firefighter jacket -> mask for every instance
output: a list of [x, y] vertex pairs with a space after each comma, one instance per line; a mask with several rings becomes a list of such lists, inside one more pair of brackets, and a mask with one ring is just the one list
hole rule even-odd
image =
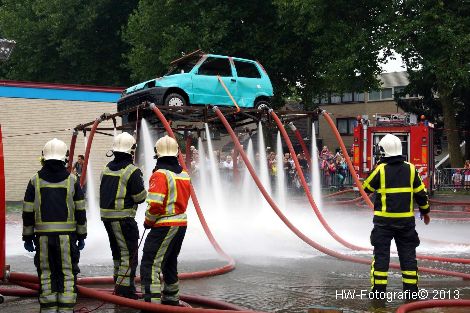
[[186, 210], [190, 195], [190, 178], [187, 172], [183, 171], [175, 157], [162, 157], [158, 159], [156, 170], [151, 176], [149, 186], [149, 191], [147, 199], [148, 206], [145, 217], [145, 224], [152, 227], [169, 226], [187, 226], [187, 221]]
[[57, 160], [46, 160], [41, 170], [34, 175], [29, 182], [26, 190], [23, 205], [23, 241], [32, 240], [35, 235], [52, 235], [76, 233], [78, 239], [84, 239], [87, 235], [87, 227], [86, 212], [84, 196], [77, 177], [66, 170], [64, 162]]
[[145, 201], [147, 194], [144, 186], [142, 173], [140, 169], [133, 164], [132, 155], [126, 153], [114, 152], [115, 159], [109, 163], [102, 172], [100, 188], [100, 211], [102, 220], [114, 220], [126, 218], [134, 218], [136, 214], [137, 205]]
[[426, 215], [430, 211], [426, 188], [413, 164], [406, 162], [403, 156], [396, 156], [383, 159], [363, 183], [363, 187], [366, 192], [376, 192], [374, 204], [374, 224], [414, 224], [414, 199], [416, 199], [421, 213]]

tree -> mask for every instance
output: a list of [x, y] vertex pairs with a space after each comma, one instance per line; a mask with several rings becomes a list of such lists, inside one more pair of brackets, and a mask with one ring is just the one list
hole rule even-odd
[[128, 47], [121, 39], [121, 28], [127, 21], [129, 14], [137, 5], [137, 1], [87, 0], [82, 1], [64, 0], [29, 0], [21, 1], [5, 0], [1, 2], [0, 19], [0, 33], [4, 36], [15, 40], [17, 44], [10, 60], [2, 66], [0, 74], [3, 78], [23, 80], [86, 84], [127, 85], [129, 81], [129, 70], [123, 66], [124, 62], [122, 55], [127, 51]]
[[459, 87], [468, 88], [470, 81], [470, 7], [465, 0], [444, 1], [440, 0], [415, 0], [405, 1], [395, 0], [393, 13], [391, 19], [392, 26], [389, 31], [390, 39], [394, 48], [403, 55], [403, 59], [410, 71], [421, 69], [433, 75], [435, 79], [434, 91], [438, 94], [442, 106], [444, 126], [447, 133], [451, 167], [463, 167], [463, 158], [459, 146], [460, 142], [459, 133], [455, 131], [457, 127], [456, 92]]

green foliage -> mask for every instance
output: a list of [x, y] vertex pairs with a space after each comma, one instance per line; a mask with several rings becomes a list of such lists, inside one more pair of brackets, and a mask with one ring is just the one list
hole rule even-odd
[[82, 1], [66, 0], [29, 0], [21, 1], [5, 0], [1, 2], [0, 19], [0, 32], [4, 37], [15, 40], [17, 44], [10, 60], [1, 66], [0, 75], [4, 78], [10, 79], [70, 83], [116, 85], [127, 85], [129, 81], [129, 72], [123, 65], [122, 54], [128, 50], [128, 46], [121, 40], [121, 28], [127, 21], [128, 15], [137, 6], [137, 1], [87, 0]]

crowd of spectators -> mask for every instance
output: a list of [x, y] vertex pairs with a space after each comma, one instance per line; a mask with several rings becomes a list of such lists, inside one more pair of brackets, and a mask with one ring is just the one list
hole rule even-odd
[[[339, 149], [334, 153], [329, 150], [325, 145], [317, 155], [319, 168], [320, 177], [322, 188], [332, 188], [343, 189], [346, 178], [350, 175], [343, 154]], [[235, 163], [239, 174], [244, 176], [245, 170], [245, 165], [240, 155], [234, 153], [234, 150], [225, 153], [218, 150], [212, 152], [221, 174], [221, 177], [229, 181], [233, 181], [234, 168]], [[290, 153], [284, 153], [282, 157], [283, 163], [283, 170], [285, 175], [287, 187], [301, 190], [302, 186], [294, 166], [294, 161]], [[195, 146], [191, 146], [190, 151], [191, 155], [190, 160], [190, 167], [192, 176], [196, 178], [201, 175], [201, 162], [205, 161], [205, 166], [202, 168], [210, 169], [210, 159], [208, 155], [205, 156], [205, 160], [202, 160], [198, 151]], [[272, 186], [275, 186], [276, 181], [279, 171], [276, 151], [275, 153], [270, 147], [266, 147], [267, 170]], [[300, 166], [308, 184], [310, 185], [311, 175], [310, 165], [304, 153], [298, 153], [297, 156]], [[259, 175], [260, 154], [256, 152], [254, 165]]]

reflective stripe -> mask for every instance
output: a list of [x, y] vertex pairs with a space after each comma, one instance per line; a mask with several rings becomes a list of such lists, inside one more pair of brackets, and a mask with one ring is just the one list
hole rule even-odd
[[167, 171], [166, 172], [167, 181], [168, 187], [168, 197], [167, 201], [166, 214], [170, 215], [175, 213], [175, 205], [177, 198], [177, 191], [175, 178], [173, 172]]
[[375, 276], [387, 277], [388, 276], [388, 272], [375, 271], [375, 269], [373, 273]]
[[147, 195], [147, 197], [146, 202], [151, 203], [156, 203], [163, 204], [165, 198], [165, 194], [150, 192]]
[[80, 200], [78, 201], [74, 201], [75, 206], [75, 210], [79, 211], [82, 210], [86, 210], [85, 202], [84, 200]]
[[165, 223], [176, 223], [187, 222], [187, 217], [186, 213], [182, 213], [177, 215], [169, 216], [162, 217], [157, 220], [156, 225], [162, 224]]
[[35, 174], [31, 180], [31, 182], [33, 186], [35, 189], [34, 208], [35, 214], [35, 219], [36, 223], [41, 221], [41, 214], [40, 209], [41, 205], [41, 195], [40, 190], [39, 175], [37, 174]]
[[[385, 184], [385, 179], [386, 179], [385, 175], [385, 171], [384, 167], [386, 166], [382, 166], [379, 170], [380, 174], [380, 189], [385, 190], [386, 185]], [[385, 213], [386, 211], [386, 193], [382, 193], [384, 194], [381, 194], [381, 203], [382, 207], [381, 209], [382, 213]]]
[[418, 206], [422, 209], [428, 209], [430, 206], [428, 202], [427, 204], [423, 206]]
[[23, 212], [27, 212], [29, 213], [34, 212], [34, 203], [32, 202], [28, 202], [24, 201], [23, 204]]
[[69, 235], [60, 235], [59, 238], [60, 242], [61, 256], [62, 269], [62, 273], [64, 277], [64, 292], [58, 294], [58, 303], [69, 303], [74, 304], [76, 301], [76, 295], [74, 291], [74, 279], [73, 268], [71, 258], [71, 253], [70, 246], [71, 244]]
[[40, 303], [53, 303], [57, 302], [57, 294], [52, 292], [51, 279], [51, 271], [49, 265], [48, 247], [48, 243], [49, 237], [47, 236], [39, 236], [39, 261], [40, 273], [39, 277], [41, 289], [39, 300]]
[[76, 179], [74, 175], [69, 175], [68, 179], [67, 180], [67, 201], [68, 213], [68, 217], [67, 221], [75, 221], [75, 213], [74, 215], [75, 210], [75, 206], [74, 202], [73, 197], [75, 193], [75, 183]]
[[420, 192], [420, 191], [425, 189], [425, 185], [423, 183], [418, 187], [413, 189], [414, 194], [415, 193]]
[[402, 282], [404, 283], [411, 284], [417, 284], [418, 280], [416, 279], [414, 279], [402, 278]]
[[52, 232], [71, 231], [75, 231], [76, 229], [76, 223], [74, 222], [44, 222], [40, 223], [36, 223], [35, 228], [35, 232]]
[[413, 276], [417, 276], [417, 271], [402, 271], [402, 274]]
[[[409, 163], [406, 164], [409, 164], [410, 174], [410, 188], [412, 189], [414, 185], [415, 175], [416, 172], [415, 167], [413, 164]], [[410, 206], [409, 208], [411, 213], [413, 213], [414, 209], [414, 205], [413, 190], [411, 190], [410, 193]]]
[[116, 284], [122, 286], [130, 286], [131, 284], [130, 280], [130, 276], [126, 273], [129, 267], [130, 263], [130, 255], [125, 238], [122, 232], [122, 230], [119, 220], [111, 223], [114, 235], [120, 251], [120, 258], [119, 267], [117, 273], [117, 279]]
[[410, 187], [405, 187], [401, 188], [390, 188], [380, 189], [376, 191], [381, 194], [390, 193], [409, 193], [413, 191], [414, 190]]
[[146, 220], [153, 223], [156, 221], [159, 216], [158, 215], [154, 215], [149, 212], [149, 210], [147, 210], [145, 216]]
[[34, 227], [32, 226], [23, 226], [23, 230], [22, 235], [25, 236], [34, 235]]
[[87, 224], [86, 221], [84, 225], [77, 224], [76, 226], [76, 230], [77, 234], [82, 235], [87, 234]]
[[130, 217], [134, 218], [136, 214], [136, 210], [134, 209], [115, 210], [113, 209], [101, 209], [101, 217], [104, 218], [123, 218]]
[[413, 217], [415, 213], [411, 212], [402, 212], [398, 213], [382, 211], [374, 211], [374, 215], [378, 216], [394, 218], [409, 217]]
[[375, 283], [377, 285], [387, 285], [387, 280], [377, 280], [376, 278]]
[[376, 167], [376, 168], [366, 179], [363, 183], [363, 188], [366, 189], [366, 188], [372, 191], [373, 192], [375, 192], [375, 189], [369, 185], [371, 180], [376, 176], [380, 169], [381, 168], [385, 165], [383, 164], [381, 164]]
[[47, 307], [41, 307], [40, 312], [43, 313], [57, 313], [58, 307], [56, 306], [49, 306]]
[[163, 260], [165, 254], [172, 240], [175, 236], [179, 228], [177, 227], [170, 227], [170, 228], [164, 239], [161, 244], [156, 254], [152, 267], [151, 278], [150, 289], [150, 293], [161, 293], [161, 284], [160, 279], [161, 267]]
[[172, 301], [176, 302], [179, 301], [179, 282], [177, 281], [173, 284], [168, 284], [164, 283], [164, 285], [162, 293], [162, 300], [167, 301]]
[[139, 202], [145, 200], [147, 195], [147, 191], [145, 189], [143, 190], [139, 193], [135, 195], [131, 195], [131, 196], [134, 201], [135, 202]]

